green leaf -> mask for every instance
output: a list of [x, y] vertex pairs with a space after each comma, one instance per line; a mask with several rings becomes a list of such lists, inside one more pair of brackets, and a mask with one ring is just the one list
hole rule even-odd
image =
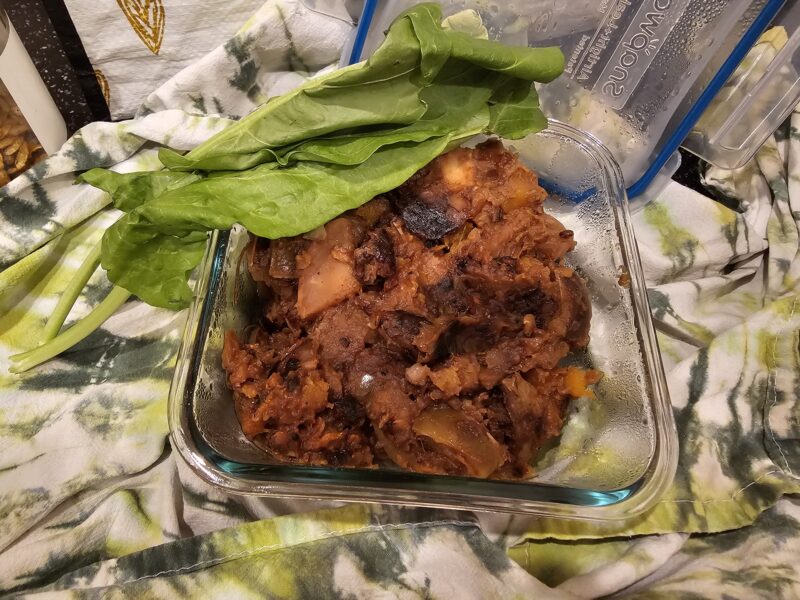
[[524, 137], [532, 131], [537, 131], [546, 128], [547, 120], [539, 107], [538, 94], [527, 80], [515, 79], [497, 90], [490, 100], [490, 118], [489, 129], [496, 134], [507, 139], [519, 139]]
[[192, 293], [188, 285], [188, 278], [203, 256], [207, 240], [205, 231], [186, 231], [181, 235], [162, 234], [148, 222], [143, 221], [135, 212], [124, 216], [107, 230], [103, 238], [101, 266], [106, 270], [109, 279], [151, 305], [176, 310], [186, 307], [191, 302]]
[[[182, 157], [173, 152], [162, 152], [159, 156], [167, 168], [185, 170], [203, 169], [209, 170], [249, 168], [274, 156], [273, 150], [311, 138], [341, 130], [363, 127], [412, 124], [425, 114], [426, 107], [418, 96], [420, 85], [414, 81], [417, 75], [415, 66], [419, 59], [419, 51], [410, 24], [402, 27], [393, 28], [385, 43], [368, 62], [348, 67], [322, 77], [310, 80], [284, 96], [272, 99], [233, 126], [221, 132]], [[257, 158], [241, 157], [251, 153], [259, 153]]]
[[400, 15], [390, 28], [385, 41], [368, 61], [312, 80], [282, 96], [273, 98], [245, 118], [184, 155], [163, 148], [159, 155], [167, 170], [150, 173], [119, 174], [93, 169], [81, 179], [111, 193], [115, 205], [127, 213], [103, 238], [101, 263], [111, 280], [156, 307], [183, 308], [192, 300], [187, 278], [203, 256], [208, 231], [240, 224], [259, 237], [276, 238], [304, 233], [400, 185], [439, 154], [482, 132], [517, 139], [547, 127], [532, 83], [552, 80], [563, 70], [563, 55], [557, 48], [513, 48], [441, 27], [441, 10], [437, 4], [420, 4]]
[[555, 79], [563, 72], [565, 59], [561, 50], [556, 47], [533, 48], [505, 46], [496, 42], [472, 38], [460, 32], [451, 31], [447, 32], [452, 42], [452, 58], [465, 60], [486, 69], [499, 72], [517, 78], [546, 83]]
[[187, 173], [168, 171], [119, 173], [104, 169], [94, 168], [77, 177], [77, 181], [89, 184], [110, 194], [115, 207], [127, 213], [142, 204], [150, 201], [167, 191], [199, 180], [202, 176], [192, 173]]

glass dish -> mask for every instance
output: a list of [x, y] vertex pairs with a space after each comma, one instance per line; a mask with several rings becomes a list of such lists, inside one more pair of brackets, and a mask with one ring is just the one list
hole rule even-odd
[[574, 401], [559, 442], [539, 459], [535, 476], [526, 481], [500, 481], [418, 474], [385, 467], [370, 470], [278, 464], [244, 437], [237, 419], [221, 362], [222, 337], [228, 328], [240, 332], [256, 320], [255, 290], [245, 269], [236, 268], [248, 234], [240, 229], [214, 233], [196, 285], [197, 299], [190, 311], [170, 393], [170, 423], [173, 446], [203, 479], [230, 492], [504, 511], [583, 519], [606, 520], [629, 518], [651, 507], [671, 483], [677, 463], [676, 435], [620, 172], [609, 151], [593, 137], [561, 123], [552, 121], [548, 130], [508, 144], [518, 151], [522, 160], [537, 173], [551, 196], [544, 207], [574, 232], [579, 246], [569, 255], [571, 263], [586, 280], [593, 306], [590, 344], [587, 350], [567, 360], [602, 370], [605, 378], [594, 389], [598, 399]]

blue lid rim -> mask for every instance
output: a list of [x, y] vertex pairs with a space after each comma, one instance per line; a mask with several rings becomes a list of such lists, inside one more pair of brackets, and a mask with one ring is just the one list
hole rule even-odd
[[[766, 28], [785, 4], [785, 0], [767, 0], [767, 3], [740, 40], [680, 123], [668, 138], [653, 161], [638, 180], [628, 187], [626, 191], [629, 199], [635, 198], [644, 192], [671, 156], [679, 147], [710, 103], [727, 81]], [[374, 15], [379, 0], [366, 0], [358, 26], [349, 64], [359, 62]]]
[[705, 110], [730, 77], [760, 36], [777, 14], [784, 4], [786, 0], [769, 0], [758, 16], [753, 22], [736, 46], [706, 87], [678, 126], [672, 133], [660, 150], [655, 159], [641, 177], [627, 188], [627, 194], [630, 200], [644, 192], [669, 158], [679, 147]]
[[362, 53], [367, 36], [369, 32], [374, 15], [379, 0], [366, 0], [359, 21], [357, 28], [354, 42], [348, 64], [351, 65], [360, 62]]

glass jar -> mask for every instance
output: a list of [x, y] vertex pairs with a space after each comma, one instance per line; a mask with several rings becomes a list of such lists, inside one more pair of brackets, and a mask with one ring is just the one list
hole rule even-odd
[[[548, 129], [512, 143], [521, 160], [539, 176], [541, 185], [550, 193], [545, 209], [576, 234], [577, 248], [571, 253], [570, 264], [586, 280], [592, 304], [591, 340], [587, 349], [571, 359], [604, 372], [591, 403], [572, 406], [560, 441], [536, 465], [537, 472], [527, 480], [505, 480], [466, 478], [401, 471], [387, 464], [375, 469], [315, 467], [279, 462], [245, 438], [239, 423], [221, 357], [225, 331], [242, 332], [259, 317], [255, 286], [246, 269], [236, 269], [249, 236], [242, 228], [214, 233], [196, 283], [194, 304], [188, 316], [169, 397], [169, 415], [172, 446], [198, 476], [224, 490], [238, 494], [316, 498], [512, 512], [600, 522], [635, 518], [651, 508], [672, 483], [678, 459], [678, 439], [658, 348], [620, 170], [609, 151], [592, 136], [551, 119]], [[630, 281], [621, 285], [619, 273], [627, 273]]]
[[17, 34], [4, 11], [0, 7], [0, 186], [5, 185], [48, 154], [57, 150], [67, 138], [66, 126], [63, 119]]

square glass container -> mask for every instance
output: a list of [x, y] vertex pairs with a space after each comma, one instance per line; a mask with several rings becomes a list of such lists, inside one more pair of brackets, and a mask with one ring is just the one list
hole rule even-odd
[[670, 485], [677, 463], [677, 438], [645, 290], [644, 279], [630, 221], [620, 169], [607, 149], [595, 137], [553, 120], [546, 131], [506, 144], [517, 151], [522, 161], [537, 174], [550, 195], [544, 208], [575, 233], [577, 248], [568, 255], [569, 262], [586, 280], [592, 302], [591, 341], [586, 351], [568, 356], [567, 361], [601, 370], [605, 377], [595, 386], [596, 400], [578, 399], [571, 404], [560, 439], [539, 456], [534, 477], [521, 481], [502, 481], [412, 473], [387, 466], [374, 469], [319, 467], [279, 464], [242, 434], [221, 362], [222, 339], [226, 330], [241, 332], [258, 318], [254, 287], [245, 267], [237, 268], [248, 234], [240, 228], [213, 234], [196, 286], [196, 300], [189, 314], [171, 390], [169, 414], [173, 446], [196, 473], [209, 482], [233, 493], [332, 499], [502, 511], [604, 521], [632, 517], [650, 508]]

